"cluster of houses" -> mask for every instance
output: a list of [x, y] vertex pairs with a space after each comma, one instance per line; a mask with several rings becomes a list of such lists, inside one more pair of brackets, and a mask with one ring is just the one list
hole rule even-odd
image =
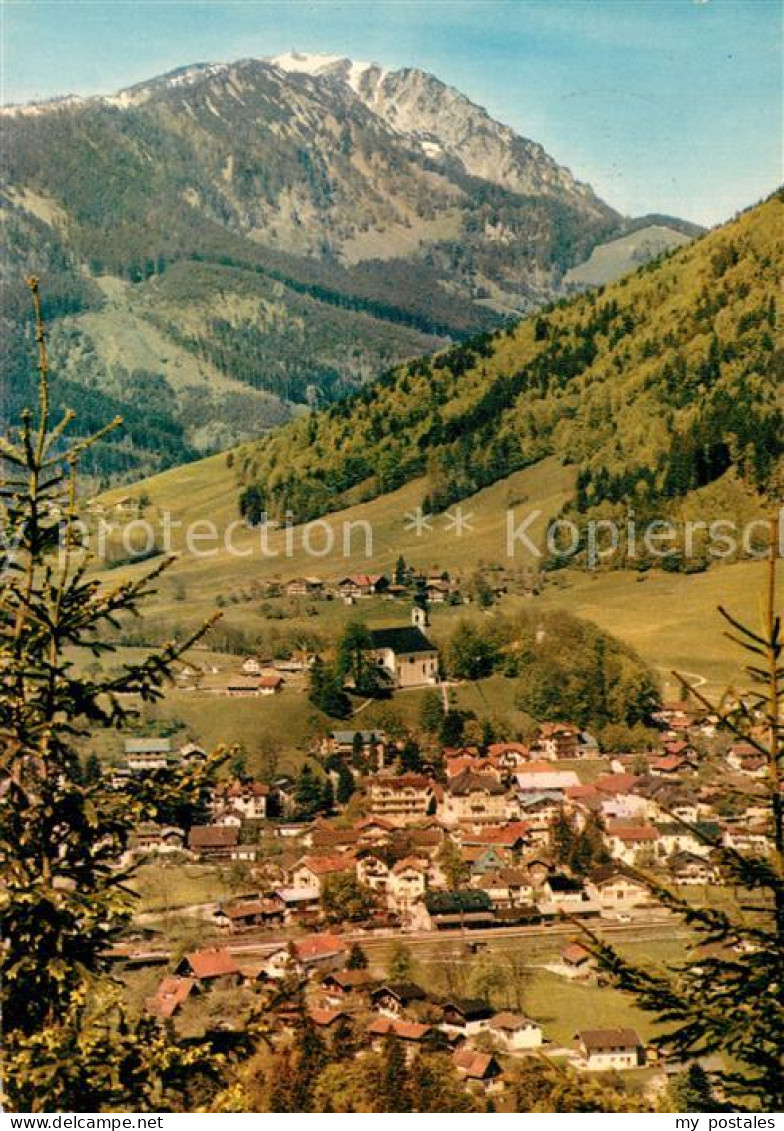
[[[586, 1071], [625, 1070], [646, 1064], [646, 1048], [634, 1029], [593, 1029], [576, 1032], [573, 1047], [558, 1049], [546, 1041], [541, 1024], [521, 1011], [496, 1011], [484, 998], [439, 995], [413, 981], [387, 979], [374, 975], [370, 969], [349, 966], [350, 948], [341, 936], [326, 931], [282, 943], [261, 958], [233, 955], [228, 948], [216, 946], [184, 954], [172, 973], [165, 976], [145, 1003], [148, 1014], [169, 1020], [186, 1012], [189, 1002], [202, 996], [253, 988], [294, 976], [307, 981], [307, 1014], [312, 1025], [337, 1044], [351, 1032], [362, 1051], [379, 1051], [390, 1040], [399, 1043], [409, 1063], [420, 1051], [441, 1051], [450, 1055], [455, 1069], [470, 1090], [492, 1094], [503, 1090], [505, 1065], [514, 1057], [536, 1054], [544, 1047], [569, 1059], [575, 1066]], [[287, 1017], [288, 1006], [278, 1007], [273, 1040], [284, 1040], [293, 1018]]]
[[[444, 998], [414, 983], [381, 980], [366, 969], [349, 968], [349, 947], [339, 931], [386, 939], [405, 932], [450, 933], [467, 947], [478, 947], [492, 929], [544, 925], [568, 918], [627, 923], [665, 922], [669, 913], [654, 899], [642, 873], [652, 872], [669, 884], [709, 886], [723, 882], [716, 846], [766, 853], [770, 844], [760, 767], [765, 763], [754, 733], [713, 755], [706, 773], [703, 739], [711, 739], [711, 724], [682, 702], [661, 707], [661, 744], [646, 754], [601, 756], [594, 737], [569, 722], [542, 724], [535, 739], [440, 750], [421, 773], [398, 770], [400, 747], [381, 730], [333, 730], [313, 750], [334, 773], [335, 757], [356, 777], [351, 812], [308, 820], [294, 819], [286, 791], [249, 779], [224, 779], [213, 788], [206, 821], [187, 830], [149, 825], [137, 829], [137, 848], [150, 852], [184, 851], [191, 860], [245, 861], [256, 889], [207, 912], [218, 944], [185, 955], [145, 1004], [150, 1015], [177, 1018], [203, 995], [275, 983], [293, 973], [306, 978], [309, 1020], [330, 1040], [342, 1041], [348, 1024], [361, 1049], [377, 1049], [391, 1039], [399, 1042], [408, 1058], [429, 1047], [446, 1051], [469, 1088], [490, 1093], [503, 1090], [506, 1058], [534, 1053], [545, 1046], [584, 1071], [627, 1070], [644, 1065], [649, 1056], [635, 1029], [581, 1029], [569, 1049], [553, 1049], [536, 1019], [469, 997]], [[203, 754], [194, 744], [175, 750], [166, 739], [132, 739], [126, 745], [127, 773], [138, 774]], [[599, 978], [593, 953], [574, 939], [565, 945], [551, 970], [565, 979], [595, 981]], [[330, 901], [347, 887], [366, 896], [360, 916], [342, 923]], [[558, 837], [566, 827], [573, 838], [591, 837], [591, 856], [579, 863], [565, 854]], [[254, 933], [266, 940], [261, 957], [253, 957], [235, 937]], [[279, 840], [275, 854], [261, 852], [259, 832]], [[274, 1032], [283, 1034], [295, 1022], [283, 1009]], [[727, 784], [733, 785], [733, 805], [726, 806]], [[272, 821], [270, 803], [275, 793], [278, 816]]]
[[430, 604], [451, 603], [462, 603], [464, 599], [457, 584], [445, 574], [430, 576], [410, 572], [405, 583], [398, 583], [383, 574], [360, 574], [346, 576], [334, 582], [329, 582], [317, 577], [305, 577], [293, 578], [282, 584], [282, 592], [289, 597], [307, 597], [311, 599], [340, 599], [349, 604], [368, 598], [379, 597], [394, 601], [409, 599], [413, 590], [422, 595]]

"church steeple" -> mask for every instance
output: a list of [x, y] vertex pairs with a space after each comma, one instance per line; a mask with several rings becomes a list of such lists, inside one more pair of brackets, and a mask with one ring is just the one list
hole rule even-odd
[[422, 604], [415, 603], [412, 608], [411, 613], [411, 621], [413, 626], [418, 628], [423, 631], [429, 626], [429, 615], [426, 603]]

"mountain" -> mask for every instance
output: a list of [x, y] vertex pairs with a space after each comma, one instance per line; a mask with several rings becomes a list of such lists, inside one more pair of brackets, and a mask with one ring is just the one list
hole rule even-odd
[[514, 326], [479, 336], [388, 372], [373, 386], [241, 449], [234, 457], [240, 511], [255, 522], [264, 512], [278, 519], [289, 513], [299, 522], [393, 491], [415, 480], [421, 481], [420, 503], [425, 511], [438, 512], [515, 472], [554, 456], [573, 470], [573, 488], [566, 507], [579, 525], [589, 516], [622, 517], [631, 505], [640, 519], [687, 515], [690, 499], [699, 498], [698, 517], [731, 517], [728, 506], [743, 506], [775, 483], [784, 453], [784, 359], [778, 339], [777, 295], [784, 259], [784, 193], [778, 194], [728, 225], [645, 266], [607, 288], [554, 304]]
[[[498, 325], [580, 285], [567, 277], [606, 243], [628, 235], [636, 223], [622, 218], [535, 144], [496, 121], [462, 94], [418, 69], [388, 70], [347, 60], [291, 54], [274, 59], [188, 66], [112, 95], [6, 108], [3, 115], [4, 153], [0, 199], [3, 209], [2, 305], [4, 402], [12, 412], [31, 394], [23, 277], [34, 272], [43, 279], [54, 356], [61, 378], [55, 396], [77, 408], [86, 429], [97, 417], [120, 411], [127, 421], [122, 439], [109, 439], [91, 453], [91, 470], [103, 480], [146, 474], [258, 434], [309, 407], [332, 403], [397, 362]], [[639, 240], [630, 261], [658, 247]], [[664, 223], [662, 239], [681, 240], [680, 230]], [[610, 255], [610, 262], [622, 270], [629, 260]]]

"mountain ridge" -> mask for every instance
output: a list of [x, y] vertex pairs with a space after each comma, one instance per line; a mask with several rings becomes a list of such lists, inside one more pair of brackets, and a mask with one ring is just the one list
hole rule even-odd
[[[12, 410], [27, 399], [24, 276], [41, 276], [53, 339], [72, 401], [97, 409], [102, 396], [128, 401], [129, 412], [150, 387], [159, 389], [160, 443], [141, 443], [138, 426], [120, 452], [114, 439], [92, 452], [92, 469], [101, 480], [145, 474], [255, 435], [310, 406], [330, 403], [397, 362], [504, 323], [564, 292], [566, 272], [631, 226], [538, 147], [492, 119], [460, 92], [413, 68], [389, 71], [339, 62], [364, 95], [338, 76], [293, 73], [262, 59], [187, 66], [105, 97], [11, 110], [3, 118], [6, 157], [0, 191], [5, 252], [1, 272], [7, 404]], [[147, 363], [118, 376], [118, 332]], [[116, 328], [123, 311], [141, 346]]]

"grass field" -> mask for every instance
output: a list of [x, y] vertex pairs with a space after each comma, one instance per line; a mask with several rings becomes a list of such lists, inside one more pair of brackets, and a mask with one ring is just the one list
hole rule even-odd
[[[477, 568], [502, 570], [511, 581], [509, 594], [501, 599], [498, 610], [565, 609], [588, 619], [634, 647], [657, 672], [666, 698], [678, 693], [673, 668], [716, 694], [739, 677], [738, 650], [725, 638], [717, 607], [721, 603], [739, 617], [756, 623], [764, 567], [755, 561], [721, 565], [699, 575], [564, 570], [545, 576], [542, 592], [536, 599], [515, 594], [516, 582], [533, 563], [530, 557], [506, 557], [506, 522], [510, 507], [518, 523], [532, 510], [539, 513], [529, 532], [535, 540], [569, 495], [573, 471], [552, 457], [481, 492], [463, 505], [472, 527], [461, 534], [448, 530], [444, 515], [432, 520], [432, 531], [412, 530], [410, 518], [424, 494], [424, 481], [412, 482], [394, 493], [328, 517], [336, 543], [329, 554], [314, 557], [303, 552], [303, 529], [270, 533], [263, 549], [260, 532], [237, 524], [237, 484], [224, 455], [159, 474], [138, 488], [103, 495], [106, 520], [121, 524], [134, 514], [127, 505], [144, 492], [148, 499], [141, 515], [155, 530], [172, 520], [171, 546], [178, 556], [172, 568], [161, 578], [142, 625], [151, 638], [180, 634], [221, 610], [221, 623], [210, 638], [213, 648], [225, 647], [230, 633], [236, 633], [243, 646], [272, 656], [299, 640], [316, 649], [328, 648], [348, 620], [360, 616], [373, 626], [408, 623], [408, 605], [376, 599], [348, 607], [341, 602], [261, 598], [253, 584], [311, 574], [333, 581], [351, 571], [392, 571], [398, 555], [429, 573], [446, 570], [465, 583]], [[239, 743], [250, 753], [273, 741], [294, 769], [309, 736], [330, 724], [311, 709], [301, 690], [290, 684], [280, 696], [264, 700], [229, 699], [202, 692], [175, 692], [145, 715], [151, 723], [176, 723], [183, 734], [209, 745]], [[514, 705], [514, 682], [499, 677], [455, 690], [456, 704], [514, 727], [521, 721]], [[430, 633], [437, 644], [443, 643], [460, 617], [482, 618], [477, 608], [435, 606]], [[423, 692], [405, 692], [397, 695], [390, 708], [404, 724], [416, 721]], [[380, 727], [390, 711], [388, 704], [373, 704], [360, 716], [363, 727]], [[214, 523], [215, 537], [202, 525], [197, 532], [207, 538], [188, 550], [183, 532], [196, 521]], [[113, 583], [138, 574], [145, 566], [135, 565], [106, 571], [104, 580]], [[212, 661], [223, 670], [238, 670], [239, 657], [212, 652]], [[219, 539], [233, 522], [234, 554]], [[324, 544], [325, 529], [317, 530], [311, 543], [317, 550]], [[210, 653], [193, 653], [202, 662]]]

